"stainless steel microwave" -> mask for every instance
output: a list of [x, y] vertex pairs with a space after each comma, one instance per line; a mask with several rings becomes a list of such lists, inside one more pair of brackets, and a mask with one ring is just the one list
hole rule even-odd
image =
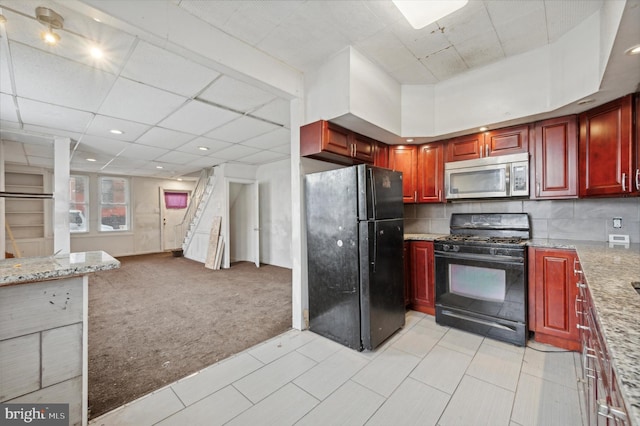
[[445, 188], [446, 198], [450, 200], [461, 199], [505, 197], [523, 197], [529, 195], [529, 153], [521, 153], [494, 157], [490, 157], [446, 163], [445, 168]]

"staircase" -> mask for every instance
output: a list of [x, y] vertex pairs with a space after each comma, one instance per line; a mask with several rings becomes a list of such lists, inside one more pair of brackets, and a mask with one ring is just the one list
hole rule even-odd
[[215, 185], [214, 167], [207, 169], [203, 169], [197, 182], [191, 200], [181, 224], [176, 225], [175, 229], [176, 241], [182, 241], [181, 247], [180, 251], [185, 252], [189, 247], [193, 239], [194, 234], [203, 212]]

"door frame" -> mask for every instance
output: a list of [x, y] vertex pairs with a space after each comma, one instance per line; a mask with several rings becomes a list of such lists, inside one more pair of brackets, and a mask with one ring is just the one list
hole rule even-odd
[[225, 177], [224, 215], [228, 220], [223, 220], [222, 229], [222, 233], [225, 245], [223, 253], [223, 259], [222, 268], [230, 268], [230, 253], [231, 249], [230, 232], [230, 223], [231, 219], [230, 206], [230, 188], [231, 184], [239, 184], [252, 187], [253, 192], [252, 197], [253, 210], [251, 215], [254, 240], [255, 245], [253, 254], [255, 267], [260, 267], [260, 244], [259, 187], [259, 182], [256, 180], [237, 178], [231, 178]]
[[[166, 210], [165, 198], [164, 196], [165, 192], [183, 193], [187, 193], [188, 197], [187, 206], [184, 210], [185, 215], [192, 200], [192, 195], [193, 191], [186, 189], [174, 189], [161, 187], [159, 188], [160, 216], [159, 220], [160, 222], [160, 241], [161, 251], [164, 251], [183, 247], [182, 246], [182, 242], [174, 242], [180, 245], [176, 247], [171, 248], [165, 247], [165, 230], [164, 221], [166, 214], [167, 208]], [[183, 219], [184, 221], [184, 214]]]

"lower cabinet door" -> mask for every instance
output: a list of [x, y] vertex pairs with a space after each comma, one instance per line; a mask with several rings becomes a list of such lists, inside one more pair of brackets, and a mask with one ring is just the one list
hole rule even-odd
[[434, 282], [435, 278], [434, 271], [434, 244], [430, 241], [414, 241], [410, 243], [411, 283], [412, 290], [410, 307], [415, 310], [435, 316], [435, 291]]

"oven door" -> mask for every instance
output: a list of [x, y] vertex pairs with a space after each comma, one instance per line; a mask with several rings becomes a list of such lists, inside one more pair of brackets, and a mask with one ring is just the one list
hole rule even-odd
[[436, 319], [439, 323], [464, 329], [521, 345], [526, 343], [526, 272], [525, 257], [500, 256], [477, 254], [465, 254], [435, 251], [436, 297]]

